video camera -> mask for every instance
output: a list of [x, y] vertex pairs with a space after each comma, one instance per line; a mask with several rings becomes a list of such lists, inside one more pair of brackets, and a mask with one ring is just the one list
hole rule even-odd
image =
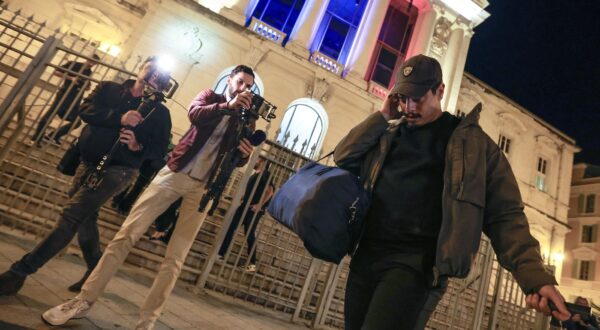
[[252, 99], [251, 106], [249, 109], [242, 108], [242, 116], [248, 116], [255, 119], [262, 118], [268, 122], [276, 118], [275, 111], [278, 108], [271, 103], [267, 101], [261, 96], [249, 90], [252, 95]]
[[144, 80], [146, 83], [145, 88], [144, 95], [160, 92], [164, 97], [170, 100], [179, 86], [178, 82], [171, 77], [169, 72], [161, 68], [158, 64], [153, 64], [151, 69], [144, 78]]

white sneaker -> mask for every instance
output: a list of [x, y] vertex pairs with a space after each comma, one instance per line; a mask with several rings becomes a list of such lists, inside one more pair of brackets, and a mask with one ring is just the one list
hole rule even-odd
[[246, 271], [249, 272], [256, 272], [256, 265], [254, 264], [248, 264], [245, 268]]
[[139, 320], [135, 328], [135, 330], [150, 330], [154, 329], [154, 322], [149, 321], [145, 321]]
[[44, 313], [42, 315], [43, 320], [52, 325], [56, 326], [65, 324], [68, 320], [73, 319], [83, 318], [87, 313], [90, 310], [91, 306], [87, 301], [79, 298], [73, 298], [62, 304], [52, 308], [48, 310]]

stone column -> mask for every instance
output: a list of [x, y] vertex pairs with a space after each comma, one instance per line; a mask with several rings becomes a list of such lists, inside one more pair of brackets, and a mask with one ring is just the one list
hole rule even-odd
[[420, 54], [429, 55], [429, 50], [432, 39], [435, 26], [438, 19], [441, 15], [441, 8], [437, 5], [428, 4], [424, 7], [419, 9], [419, 13], [416, 21], [415, 26], [407, 53], [407, 58]]
[[[459, 23], [456, 29], [452, 33], [448, 51], [445, 58], [444, 67], [454, 66], [450, 76], [445, 78], [446, 83], [445, 98], [443, 109], [454, 114], [456, 111], [456, 107], [459, 94], [469, 47], [473, 33], [472, 29], [463, 23]], [[452, 57], [448, 56], [452, 53], [457, 53]], [[453, 42], [454, 37], [461, 42], [455, 40], [453, 45]]]
[[346, 65], [347, 78], [359, 86], [364, 85], [366, 87], [364, 78], [369, 66], [375, 45], [388, 8], [391, 0], [376, 0], [370, 1], [365, 11], [361, 26], [355, 37], [354, 44], [348, 58]]
[[461, 49], [461, 45], [463, 41], [464, 32], [461, 25], [456, 23], [452, 25], [452, 26], [447, 48], [445, 53], [441, 62], [442, 69], [444, 77], [444, 82], [448, 88], [448, 85], [452, 82], [452, 78], [454, 75], [456, 65], [455, 64], [458, 56]]
[[307, 3], [300, 14], [298, 20], [301, 24], [297, 25], [292, 32], [286, 47], [296, 53], [305, 58], [308, 58], [311, 44], [318, 26], [321, 22], [329, 2], [329, 0], [315, 0], [307, 2]]
[[243, 26], [246, 22], [246, 11], [251, 1], [249, 0], [238, 0], [235, 4], [230, 7], [224, 7], [220, 10], [220, 14], [229, 19]]

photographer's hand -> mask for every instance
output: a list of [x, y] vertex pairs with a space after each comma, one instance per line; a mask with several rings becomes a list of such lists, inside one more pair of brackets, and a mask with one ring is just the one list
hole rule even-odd
[[252, 101], [252, 94], [248, 91], [245, 91], [238, 93], [234, 98], [229, 101], [228, 102], [228, 108], [234, 110], [239, 110], [243, 108], [248, 109], [251, 107]]
[[120, 142], [126, 144], [129, 150], [132, 151], [136, 152], [141, 150], [142, 146], [138, 143], [134, 133], [132, 130], [123, 128], [125, 129], [121, 129], [119, 138]]
[[248, 139], [244, 138], [240, 141], [239, 147], [238, 145], [238, 150], [242, 153], [243, 157], [244, 158], [248, 158], [251, 154], [253, 152], [254, 148]]
[[142, 115], [137, 111], [135, 110], [130, 110], [124, 114], [121, 118], [121, 125], [125, 126], [134, 127], [138, 125], [143, 119]]

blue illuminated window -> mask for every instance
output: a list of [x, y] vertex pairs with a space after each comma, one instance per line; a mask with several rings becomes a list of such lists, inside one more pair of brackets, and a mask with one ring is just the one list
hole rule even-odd
[[409, 8], [405, 1], [399, 1], [389, 6], [374, 50], [369, 79], [387, 88], [391, 88], [394, 83], [394, 74], [398, 67], [404, 62], [415, 22], [418, 15], [417, 9], [414, 7]]
[[252, 15], [254, 17], [285, 33], [289, 37], [305, 2], [304, 0], [259, 0]]
[[341, 63], [345, 63], [349, 52], [351, 48], [368, 0], [331, 0], [329, 4], [313, 43], [312, 51], [317, 51]]

